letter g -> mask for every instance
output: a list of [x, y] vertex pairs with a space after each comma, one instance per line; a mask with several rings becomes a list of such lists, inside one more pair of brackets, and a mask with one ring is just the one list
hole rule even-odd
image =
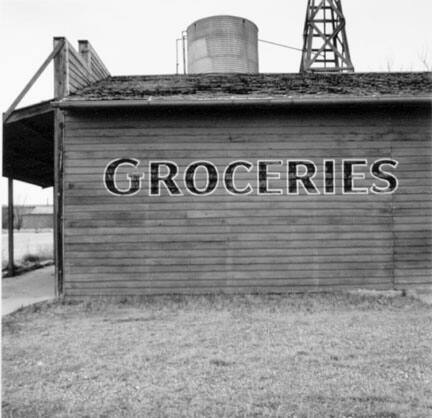
[[106, 167], [104, 173], [104, 182], [105, 186], [109, 192], [117, 196], [130, 196], [135, 194], [139, 192], [141, 187], [141, 180], [144, 176], [144, 174], [141, 175], [137, 174], [128, 174], [127, 177], [129, 180], [129, 185], [128, 189], [124, 190], [118, 188], [116, 182], [116, 173], [118, 168], [123, 165], [128, 165], [137, 168], [139, 165], [139, 161], [135, 159], [131, 158], [121, 158], [111, 161]]

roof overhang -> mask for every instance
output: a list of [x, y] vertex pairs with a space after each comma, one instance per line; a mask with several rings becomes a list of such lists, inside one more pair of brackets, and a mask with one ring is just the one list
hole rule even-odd
[[53, 186], [54, 178], [54, 109], [51, 104], [52, 101], [46, 101], [31, 106], [25, 107], [15, 110], [3, 124], [3, 176], [8, 177], [43, 187], [48, 187]]
[[424, 96], [329, 96], [316, 96], [310, 97], [306, 96], [298, 97], [247, 97], [199, 98], [176, 98], [150, 97], [146, 99], [98, 100], [70, 99], [54, 102], [53, 105], [62, 109], [109, 108], [114, 108], [160, 106], [225, 106], [238, 105], [265, 106], [278, 105], [276, 106], [303, 105], [315, 106], [324, 105], [369, 104], [432, 104], [432, 98], [429, 94]]
[[429, 108], [432, 104], [432, 99], [431, 95], [401, 96], [316, 96], [287, 97], [243, 97], [235, 96], [231, 97], [207, 98], [178, 97], [173, 98], [161, 97], [151, 97], [147, 99], [119, 100], [86, 100], [66, 98], [60, 101], [52, 100], [15, 110], [3, 125], [3, 175], [9, 177], [43, 187], [51, 187], [54, 182], [54, 115], [55, 107], [67, 110], [135, 108], [181, 107], [230, 106], [253, 106], [257, 107], [276, 106], [294, 106], [353, 105], [403, 105], [425, 106]]

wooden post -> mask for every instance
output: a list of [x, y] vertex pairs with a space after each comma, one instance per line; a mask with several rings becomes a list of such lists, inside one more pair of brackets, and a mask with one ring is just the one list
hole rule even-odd
[[63, 110], [55, 109], [54, 144], [54, 226], [54, 247], [55, 269], [55, 290], [56, 296], [63, 296], [63, 140], [64, 118]]
[[88, 70], [93, 78], [95, 78], [95, 81], [108, 77], [110, 73], [101, 59], [89, 41], [85, 40], [79, 40], [78, 45], [79, 53], [84, 62], [87, 64]]
[[186, 54], [186, 34], [184, 31], [182, 34], [182, 40], [183, 58], [183, 70], [184, 74], [187, 74]]
[[14, 214], [13, 191], [13, 177], [8, 177], [8, 276], [15, 276], [14, 253]]
[[91, 51], [88, 40], [79, 40], [78, 43], [79, 52], [81, 56], [87, 65], [89, 71], [91, 71]]
[[54, 59], [54, 96], [56, 99], [60, 99], [68, 95], [69, 91], [68, 52], [69, 45], [67, 41], [64, 37], [54, 37], [54, 49], [57, 49], [58, 45], [63, 45], [59, 52], [57, 54]]
[[[54, 208], [54, 250], [55, 272], [55, 293], [57, 297], [62, 296], [63, 292], [63, 247], [62, 206], [62, 156], [63, 122], [63, 113], [56, 108], [54, 122], [54, 194], [53, 198]], [[69, 67], [68, 63], [69, 57], [69, 44], [65, 38], [57, 36], [54, 40], [54, 48], [59, 44], [63, 43], [63, 47], [54, 59], [54, 95], [56, 99], [61, 99], [69, 94]]]

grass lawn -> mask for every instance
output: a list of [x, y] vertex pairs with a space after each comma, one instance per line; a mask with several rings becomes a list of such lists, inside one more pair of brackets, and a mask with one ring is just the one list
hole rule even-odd
[[105, 301], [97, 301], [68, 304], [57, 303], [24, 310], [3, 319], [3, 416], [92, 417], [241, 417], [245, 416], [318, 417], [432, 417], [432, 307], [408, 297], [379, 296], [367, 293], [345, 294], [324, 295], [152, 298], [115, 304]]

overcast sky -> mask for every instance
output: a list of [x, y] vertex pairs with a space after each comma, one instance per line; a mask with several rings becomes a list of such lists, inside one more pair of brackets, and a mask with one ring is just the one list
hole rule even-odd
[[[229, 14], [247, 18], [259, 25], [259, 38], [298, 47], [302, 47], [302, 36], [307, 0], [183, 0], [179, 1], [169, 0], [147, 1], [140, 0], [0, 0], [0, 34], [2, 55], [0, 104], [3, 113], [51, 51], [53, 36], [66, 36], [75, 47], [79, 39], [88, 39], [113, 75], [175, 73], [175, 40], [188, 25], [197, 19], [217, 14]], [[431, 30], [432, 0], [342, 0], [347, 24], [347, 32], [352, 58], [356, 71], [422, 71], [426, 69], [422, 59], [432, 63], [432, 41]], [[301, 53], [264, 44], [259, 44], [260, 72], [298, 72]], [[52, 190], [46, 190], [16, 182], [15, 200], [17, 204], [52, 203]], [[53, 88], [52, 71], [51, 67], [33, 88], [21, 105], [35, 103], [52, 97]], [[2, 179], [2, 203], [6, 202], [7, 181]]]

